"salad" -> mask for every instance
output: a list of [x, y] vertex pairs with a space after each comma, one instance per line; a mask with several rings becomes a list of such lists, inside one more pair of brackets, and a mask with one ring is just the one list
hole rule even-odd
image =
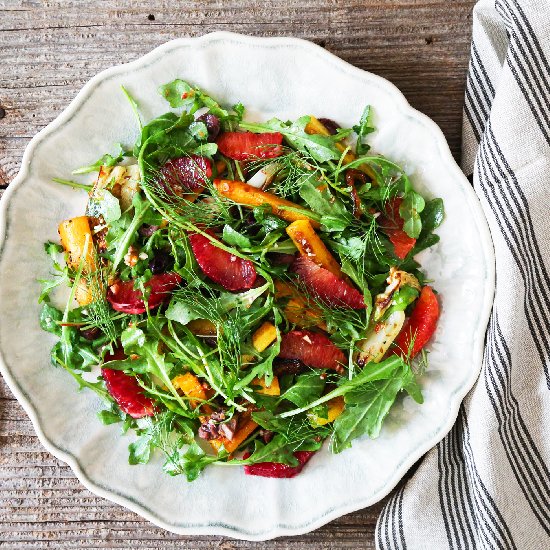
[[[60, 179], [54, 181], [89, 192], [86, 211], [59, 224], [60, 243], [44, 243], [52, 262], [52, 277], [42, 281], [40, 327], [56, 336], [50, 362], [73, 377], [79, 388], [94, 391], [105, 405], [98, 415], [103, 424], [119, 423], [123, 434], [129, 433], [129, 464], [147, 463], [155, 454], [163, 456], [165, 472], [195, 480], [207, 465], [242, 466], [247, 475], [287, 478], [297, 475], [326, 440], [333, 454], [347, 449], [358, 436], [376, 438], [392, 405], [403, 392], [423, 403], [418, 379], [427, 365], [425, 347], [434, 332], [439, 315], [438, 297], [414, 256], [439, 241], [435, 230], [445, 217], [442, 199], [425, 200], [413, 187], [403, 168], [370, 150], [371, 109], [367, 106], [356, 126], [344, 128], [332, 120], [306, 115], [292, 121], [245, 122], [243, 104], [226, 107], [198, 88], [178, 78], [158, 89], [172, 109], [144, 125], [135, 100], [122, 88], [135, 115], [140, 135], [132, 148], [125, 147], [73, 172], [78, 175], [98, 172], [92, 184]], [[61, 289], [69, 296], [59, 308]]]

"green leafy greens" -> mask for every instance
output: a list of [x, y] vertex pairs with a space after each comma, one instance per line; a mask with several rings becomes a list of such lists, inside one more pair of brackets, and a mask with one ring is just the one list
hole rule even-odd
[[[71, 244], [44, 243], [52, 268], [50, 276], [41, 280], [39, 325], [55, 339], [51, 352], [51, 364], [67, 371], [81, 389], [93, 390], [106, 405], [97, 418], [106, 425], [117, 424], [128, 437], [129, 464], [147, 464], [156, 452], [164, 454], [163, 471], [193, 481], [209, 465], [238, 466], [272, 462], [298, 467], [297, 451], [317, 451], [327, 439], [333, 453], [342, 452], [358, 437], [377, 438], [391, 409], [405, 393], [421, 404], [422, 395], [418, 379], [426, 364], [425, 352], [419, 363], [389, 352], [379, 363], [358, 364], [360, 345], [396, 311], [411, 312], [418, 303], [419, 291], [406, 280], [426, 281], [414, 255], [440, 240], [434, 232], [445, 218], [442, 199], [426, 199], [416, 191], [407, 173], [396, 163], [370, 151], [369, 137], [374, 131], [372, 106], [365, 107], [357, 124], [316, 134], [319, 122], [307, 114], [289, 122], [275, 118], [263, 123], [244, 121], [244, 105], [225, 106], [193, 84], [177, 78], [157, 90], [167, 102], [166, 112], [143, 122], [139, 106], [127, 89], [122, 88], [136, 119], [138, 135], [133, 146], [118, 144], [118, 150], [72, 172], [77, 176], [133, 163], [133, 175], [139, 170], [139, 183], [115, 169], [107, 186], [56, 178], [57, 183], [91, 191], [87, 211], [91, 231]], [[290, 267], [298, 248], [322, 267], [327, 286], [350, 285], [362, 294], [365, 308], [353, 309], [336, 304]], [[298, 329], [322, 333], [345, 359], [334, 368], [318, 368], [313, 357], [289, 354], [285, 335]], [[255, 140], [252, 134], [281, 133], [283, 146], [238, 162], [212, 133], [212, 120], [222, 133], [246, 132], [244, 140]], [[233, 200], [219, 191], [213, 179], [219, 177], [250, 182], [287, 201], [279, 211], [266, 202]], [[319, 239], [314, 246], [286, 232], [294, 214], [309, 220]], [[121, 396], [92, 371], [96, 366], [118, 373], [130, 395]], [[255, 274], [253, 283], [228, 288], [225, 278], [238, 277], [238, 265]], [[408, 273], [405, 283], [386, 291], [389, 269]], [[327, 275], [326, 260], [318, 257], [320, 246], [333, 256], [332, 273]], [[130, 398], [150, 405], [140, 414], [126, 406]], [[403, 258], [394, 247], [396, 240], [409, 243], [411, 250]], [[58, 308], [58, 289], [69, 286], [69, 298]], [[176, 281], [171, 287], [159, 282], [169, 275]], [[61, 262], [62, 252], [71, 252], [70, 261]], [[382, 296], [388, 299], [383, 309], [378, 307]], [[200, 247], [191, 235], [202, 235]], [[212, 448], [199, 440], [211, 439]], [[218, 268], [225, 276], [211, 275]]]

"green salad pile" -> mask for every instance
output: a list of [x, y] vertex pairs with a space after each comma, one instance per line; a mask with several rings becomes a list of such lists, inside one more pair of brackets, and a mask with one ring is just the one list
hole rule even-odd
[[[144, 124], [132, 96], [123, 88], [140, 130], [134, 147], [118, 146], [119, 150], [73, 172], [77, 176], [98, 172], [92, 184], [58, 178], [56, 182], [89, 192], [86, 212], [59, 225], [60, 241], [44, 244], [52, 262], [52, 276], [42, 281], [40, 327], [56, 336], [50, 362], [73, 377], [79, 388], [94, 391], [105, 405], [98, 415], [103, 424], [120, 423], [123, 435], [129, 433], [129, 464], [147, 463], [156, 452], [164, 454], [164, 471], [194, 480], [207, 465], [243, 466], [246, 474], [273, 477], [294, 477], [326, 440], [332, 453], [342, 452], [359, 436], [378, 437], [385, 417], [402, 392], [423, 403], [418, 377], [428, 363], [424, 347], [436, 329], [439, 301], [415, 256], [439, 241], [434, 231], [444, 219], [443, 200], [423, 198], [400, 165], [370, 150], [369, 140], [376, 136], [370, 107], [366, 107], [356, 125], [345, 129], [332, 120], [305, 115], [293, 121], [249, 122], [242, 104], [224, 107], [200, 88], [178, 79], [159, 88], [171, 110]], [[70, 289], [65, 306], [57, 307], [61, 288]]]

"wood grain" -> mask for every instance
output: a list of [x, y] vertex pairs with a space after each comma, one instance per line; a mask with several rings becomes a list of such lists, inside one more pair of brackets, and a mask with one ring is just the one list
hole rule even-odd
[[[444, 131], [455, 158], [459, 156], [463, 92], [468, 59], [473, 0], [368, 0], [362, 1], [316, 0], [227, 1], [149, 2], [130, 0], [50, 1], [28, 0], [0, 0], [0, 105], [6, 112], [0, 120], [0, 196], [19, 170], [23, 150], [32, 136], [57, 116], [89, 78], [111, 65], [133, 60], [167, 40], [181, 36], [194, 36], [221, 29], [261, 36], [296, 36], [312, 40], [354, 65], [386, 77], [400, 88], [412, 105], [434, 119]], [[374, 548], [374, 527], [383, 503], [339, 519], [307, 535], [254, 544], [220, 537], [183, 537], [167, 533], [126, 510], [97, 497], [84, 489], [68, 468], [42, 448], [24, 411], [12, 396], [4, 381], [0, 379], [0, 547], [5, 548], [177, 548], [191, 549], [218, 548], [224, 550], [245, 548], [316, 549]]]

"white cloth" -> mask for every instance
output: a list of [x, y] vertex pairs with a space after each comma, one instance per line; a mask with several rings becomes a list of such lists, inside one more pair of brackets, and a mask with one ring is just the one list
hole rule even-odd
[[477, 383], [462, 404], [456, 424], [448, 436], [425, 456], [418, 470], [385, 507], [377, 523], [376, 540], [378, 550], [457, 549], [501, 549], [536, 550], [550, 549], [550, 86], [550, 0], [481, 0], [474, 8], [473, 37], [464, 111], [463, 168], [467, 175], [473, 174], [473, 183], [489, 223], [496, 254], [496, 295], [487, 335], [483, 367]]

